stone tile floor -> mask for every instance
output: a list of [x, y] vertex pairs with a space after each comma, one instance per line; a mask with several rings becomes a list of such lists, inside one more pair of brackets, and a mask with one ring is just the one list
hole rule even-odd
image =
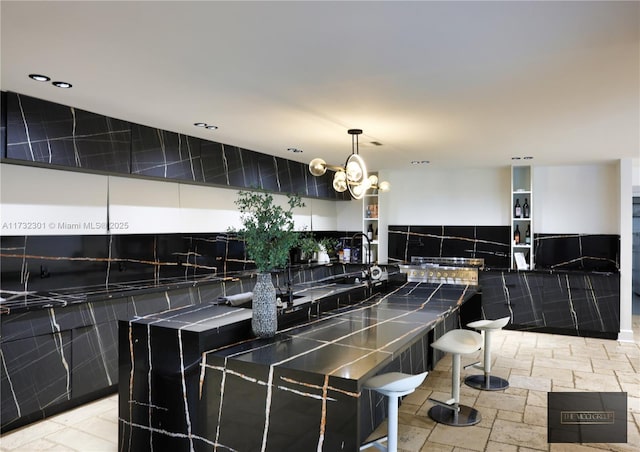
[[[470, 427], [452, 427], [434, 423], [426, 414], [432, 404], [426, 400], [429, 396], [446, 401], [450, 396], [450, 357], [445, 357], [428, 376], [424, 383], [412, 394], [405, 398], [400, 408], [399, 423], [399, 450], [408, 452], [439, 451], [459, 452], [468, 451], [506, 451], [595, 452], [603, 450], [616, 451], [635, 451], [640, 449], [640, 316], [633, 316], [634, 343], [620, 343], [616, 341], [504, 330], [493, 335], [493, 374], [509, 379], [510, 386], [507, 390], [496, 392], [480, 391], [461, 385], [461, 402], [474, 407], [481, 412], [482, 420], [478, 425]], [[547, 395], [548, 391], [626, 391], [628, 395], [628, 442], [624, 444], [548, 444], [547, 439]], [[117, 395], [113, 395], [4, 435], [0, 439], [0, 451], [19, 451], [30, 452], [39, 450], [97, 452], [117, 452]], [[463, 365], [481, 359], [479, 354], [463, 358]], [[462, 372], [463, 377], [478, 372], [469, 368]], [[386, 432], [386, 421], [374, 435]]]

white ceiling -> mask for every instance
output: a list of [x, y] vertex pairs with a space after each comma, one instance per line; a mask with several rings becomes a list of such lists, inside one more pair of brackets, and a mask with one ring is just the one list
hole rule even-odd
[[[640, 156], [640, 2], [206, 2], [4, 2], [0, 3], [1, 31], [1, 88], [107, 115], [304, 162], [318, 155], [334, 165], [344, 161], [352, 149], [348, 128], [363, 128], [359, 149], [372, 170], [409, 168], [411, 160], [430, 160], [432, 166], [510, 166], [512, 156], [534, 156], [533, 164], [571, 164]], [[28, 78], [29, 73], [39, 73], [74, 84], [66, 91]], [[220, 126], [216, 132], [192, 126], [200, 121]], [[289, 146], [304, 150], [300, 155], [285, 151]]]

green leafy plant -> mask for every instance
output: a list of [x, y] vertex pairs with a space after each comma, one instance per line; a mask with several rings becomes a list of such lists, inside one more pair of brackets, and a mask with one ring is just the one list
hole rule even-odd
[[305, 233], [300, 234], [299, 239], [298, 246], [301, 252], [308, 261], [314, 254], [320, 250], [320, 246], [318, 242], [314, 237], [312, 233], [308, 232], [303, 232]]
[[231, 228], [231, 232], [236, 232], [239, 238], [245, 242], [245, 247], [248, 255], [255, 263], [259, 272], [267, 272], [277, 268], [281, 268], [286, 265], [291, 248], [297, 245], [298, 235], [294, 230], [293, 209], [297, 207], [305, 207], [299, 195], [288, 194], [288, 208], [274, 204], [273, 196], [267, 192], [259, 191], [239, 191], [238, 198], [235, 202], [241, 214], [242, 228], [236, 231]]
[[337, 239], [329, 237], [324, 237], [319, 240], [320, 247], [322, 246], [330, 257], [335, 256], [338, 248], [341, 242]]

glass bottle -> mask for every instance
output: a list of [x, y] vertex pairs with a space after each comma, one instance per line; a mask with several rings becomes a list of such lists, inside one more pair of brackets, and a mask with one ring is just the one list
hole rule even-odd
[[522, 214], [522, 209], [519, 200], [519, 198], [516, 198], [516, 200], [514, 208], [514, 218], [521, 218]]

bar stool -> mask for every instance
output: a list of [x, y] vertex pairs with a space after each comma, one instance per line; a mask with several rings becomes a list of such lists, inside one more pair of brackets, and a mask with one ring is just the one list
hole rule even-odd
[[[398, 410], [399, 398], [411, 393], [423, 382], [426, 377], [428, 372], [414, 375], [397, 372], [391, 372], [372, 377], [364, 383], [364, 388], [375, 391], [388, 397], [388, 431], [387, 436], [366, 443], [361, 446], [359, 450], [363, 450], [373, 446], [383, 451], [396, 452], [397, 448], [398, 424]], [[379, 443], [387, 441], [387, 448]]]
[[445, 402], [443, 402], [430, 398], [428, 400], [436, 404], [429, 410], [428, 414], [434, 421], [448, 425], [455, 426], [468, 426], [477, 424], [481, 419], [480, 413], [475, 409], [471, 407], [459, 404], [460, 382], [460, 356], [463, 354], [469, 354], [478, 351], [482, 345], [482, 335], [473, 331], [462, 329], [456, 329], [448, 332], [431, 344], [432, 347], [443, 352], [452, 354], [452, 380], [451, 399]]
[[502, 328], [510, 321], [510, 316], [495, 320], [480, 320], [469, 323], [467, 326], [484, 332], [484, 357], [482, 366], [477, 366], [478, 363], [467, 367], [475, 367], [484, 370], [484, 375], [474, 375], [468, 376], [465, 380], [465, 384], [476, 389], [485, 390], [503, 390], [509, 387], [509, 382], [502, 378], [490, 375], [491, 371], [491, 333]]

